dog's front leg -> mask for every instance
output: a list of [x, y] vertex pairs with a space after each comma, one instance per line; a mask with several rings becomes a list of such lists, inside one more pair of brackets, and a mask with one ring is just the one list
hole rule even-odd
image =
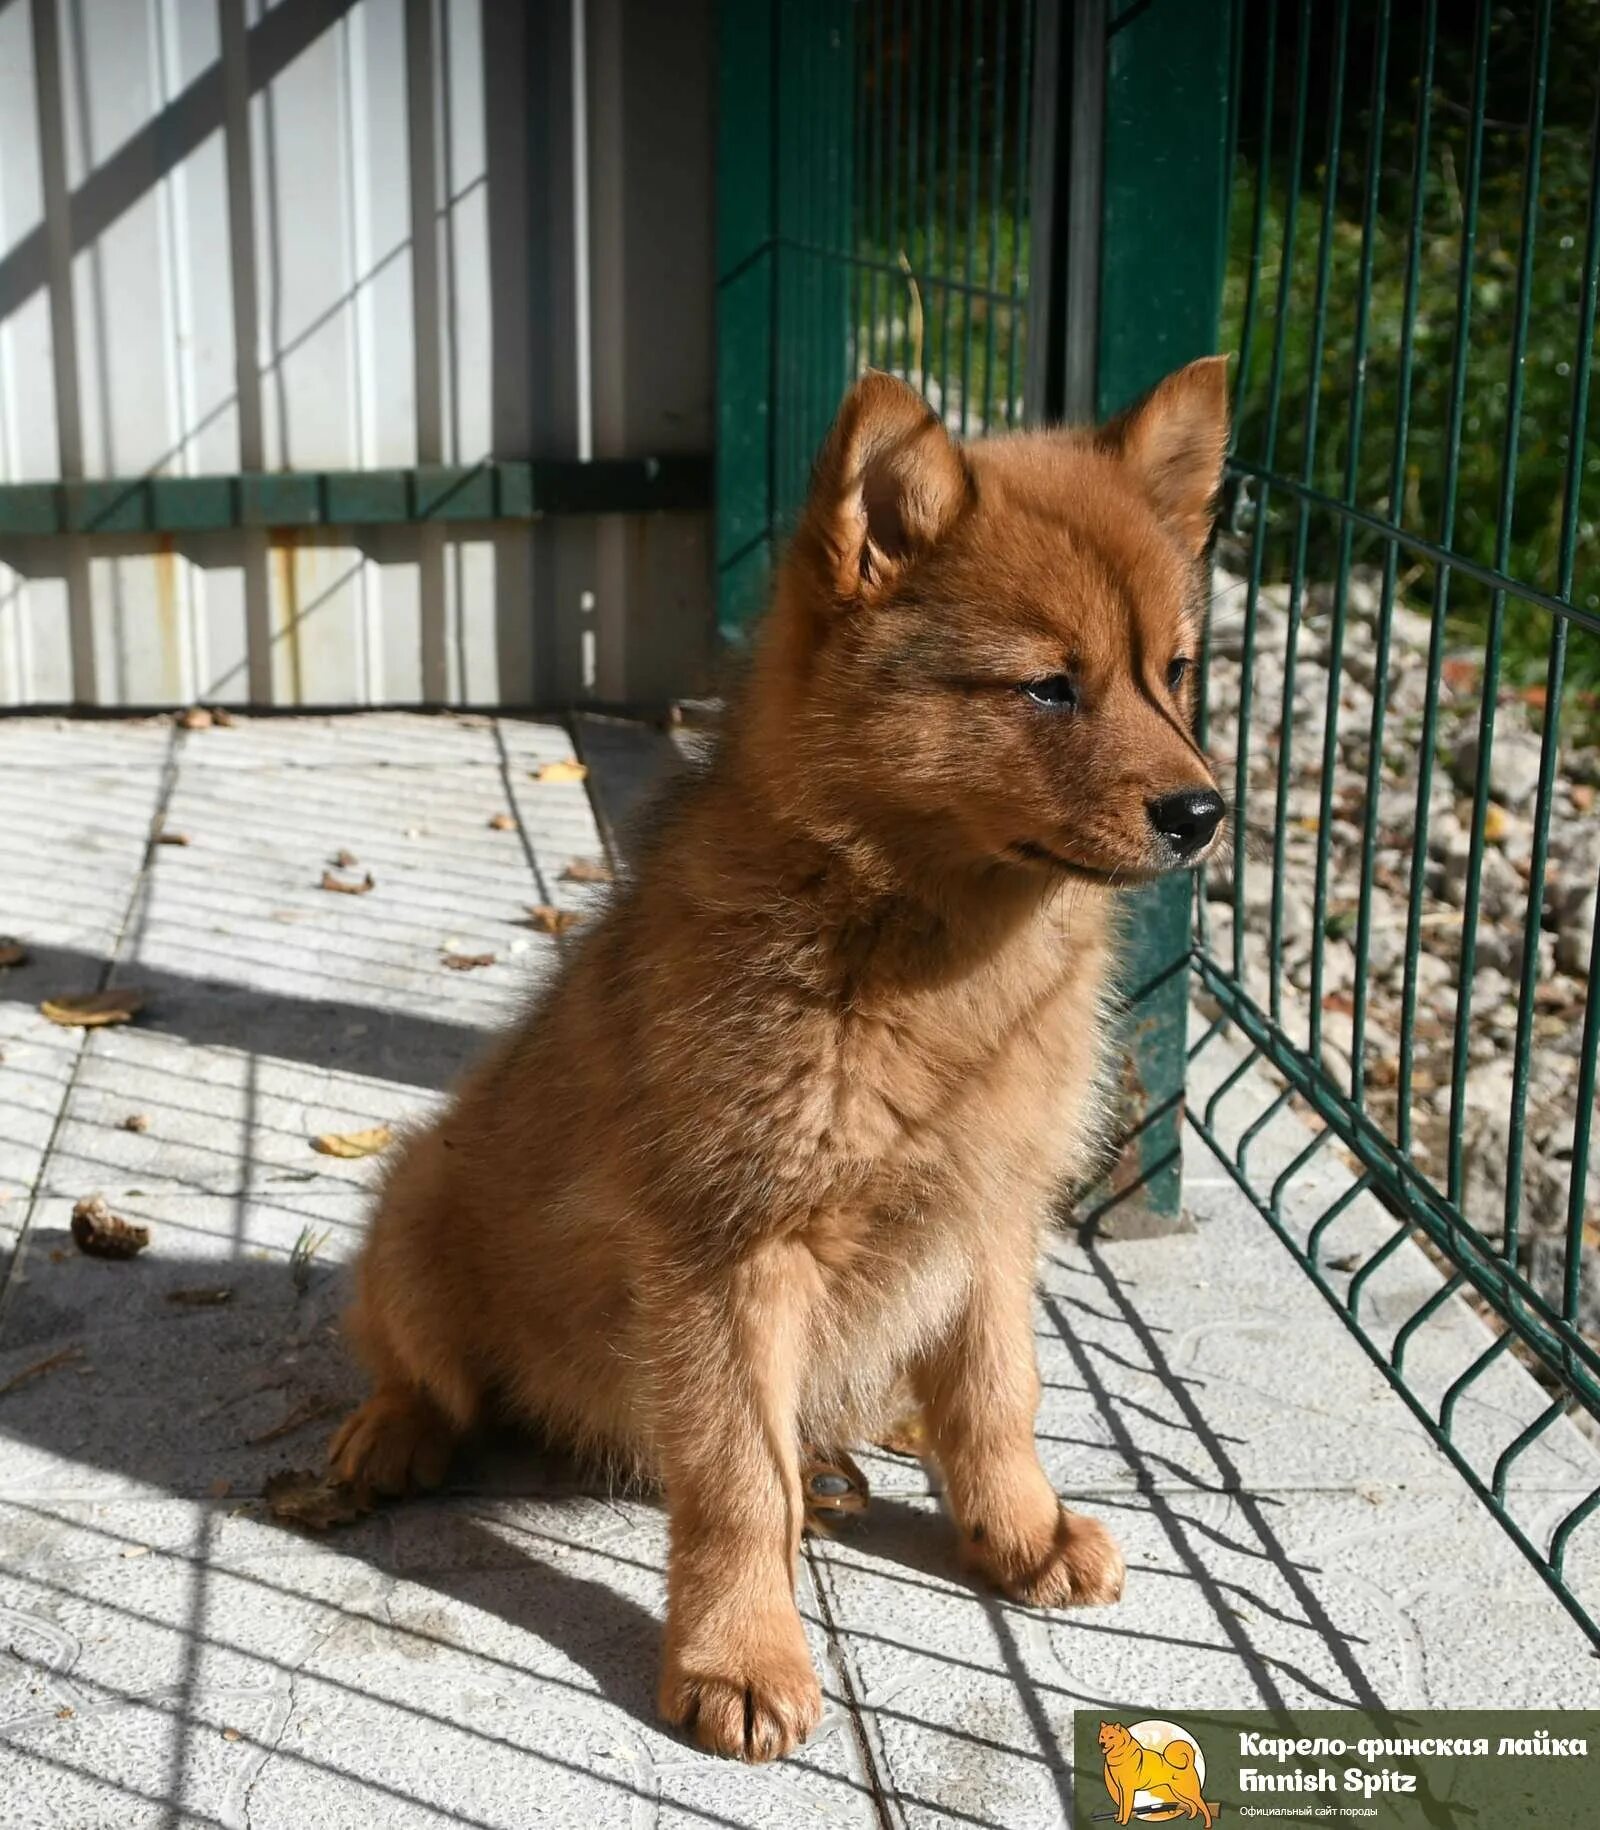
[[670, 1525], [668, 1611], [659, 1701], [662, 1714], [712, 1751], [754, 1761], [779, 1757], [812, 1732], [823, 1703], [793, 1594], [803, 1516], [796, 1405], [806, 1315], [815, 1267], [804, 1248], [775, 1242], [711, 1277], [671, 1279], [671, 1293], [657, 1291], [663, 1358], [657, 1363], [655, 1406]]
[[1032, 1333], [1032, 1261], [1001, 1251], [975, 1264], [969, 1294], [944, 1344], [914, 1370], [914, 1381], [969, 1566], [1012, 1598], [1039, 1605], [1100, 1604], [1120, 1598], [1126, 1571], [1122, 1554], [1104, 1526], [1061, 1505], [1040, 1464], [1033, 1434], [1040, 1389]]

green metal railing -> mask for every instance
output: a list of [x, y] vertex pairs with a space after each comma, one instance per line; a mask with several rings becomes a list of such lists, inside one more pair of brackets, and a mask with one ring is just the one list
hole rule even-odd
[[[1596, 1216], [1587, 1173], [1600, 1029], [1595, 935], [1572, 1007], [1550, 1008], [1547, 887], [1565, 747], [1594, 744], [1598, 449], [1588, 421], [1600, 263], [1599, 20], [1593, 7], [1394, 7], [1385, 0], [1241, 0], [1233, 12], [1233, 213], [1224, 337], [1239, 349], [1230, 521], [1219, 552], [1244, 580], [1235, 622], [1215, 618], [1209, 697], [1227, 710], [1236, 864], [1197, 897], [1196, 972], [1214, 1015], [1191, 1057], [1242, 1037], [1243, 1051], [1191, 1121], [1444, 1451], [1598, 1644], [1600, 1622], [1567, 1577], [1574, 1533], [1600, 1506], [1600, 1487], [1550, 1508], [1517, 1489], [1531, 1451], [1567, 1416], [1600, 1428], [1600, 1354], [1582, 1270]], [[1536, 1057], [1560, 1056], [1569, 1148], [1553, 1160], [1566, 1186], [1525, 1186]], [[1531, 704], [1540, 757], [1528, 822], [1499, 806], [1493, 748], [1510, 712]], [[1518, 1424], [1467, 1415], [1508, 1354], [1532, 1371], [1549, 1402]], [[1488, 1323], [1481, 1353], [1447, 1369], [1420, 1367], [1460, 1292]], [[1313, 1120], [1314, 1137], [1270, 1178], [1250, 1160], [1267, 1125], [1286, 1108]], [[1408, 1307], [1382, 1297], [1410, 1241], [1435, 1261], [1445, 1280]], [[1465, 826], [1456, 895], [1445, 895], [1436, 829], [1444, 816]], [[1398, 989], [1381, 1026], [1375, 944], [1399, 933]], [[1290, 929], [1310, 880], [1309, 971], [1292, 983]], [[1511, 990], [1496, 1007], [1476, 1000], [1490, 935]], [[1390, 1223], [1346, 1247], [1360, 1196], [1377, 1197]], [[1479, 1075], [1506, 1009], [1515, 1026], [1488, 1084]], [[1335, 894], [1340, 849], [1354, 878], [1353, 907]], [[1349, 985], [1333, 983], [1331, 962], [1348, 946]], [[1493, 854], [1519, 833], [1518, 868]], [[1335, 1154], [1352, 1166], [1341, 1182], [1325, 1172]], [[1369, 688], [1348, 703], [1353, 664]], [[1502, 906], [1490, 921], [1489, 862]]]
[[[812, 454], [851, 375], [871, 364], [912, 379], [959, 432], [1117, 409], [1174, 367], [1217, 348], [1237, 350], [1236, 429], [1218, 545], [1219, 577], [1237, 576], [1208, 630], [1201, 730], [1232, 789], [1233, 859], [1198, 884], [1157, 885], [1130, 910], [1124, 1148], [1107, 1184], [1079, 1206], [1104, 1231], [1181, 1225], [1179, 1150], [1185, 1116], [1451, 1460], [1598, 1644], [1595, 1606], [1569, 1580], [1574, 1537], [1600, 1506], [1562, 1420], [1600, 1431], [1600, 1282], [1587, 1294], [1588, 1162], [1600, 1048], [1600, 943], [1591, 932], [1571, 1007], [1551, 1004], [1549, 912], [1556, 808], [1578, 808], [1564, 771], [1574, 740], [1600, 764], [1600, 454], [1588, 418], [1600, 259], [1600, 7], [1543, 0], [1521, 9], [1360, 0], [729, 0], [724, 8], [719, 223], [719, 612], [731, 638], [763, 607], [774, 547], [803, 497]], [[1539, 755], [1526, 819], [1499, 804], [1494, 756], [1514, 715]], [[1560, 1056], [1562, 1138], [1531, 1135], [1535, 1069]], [[1491, 935], [1503, 989], [1487, 995]], [[1484, 1103], [1482, 1065], [1505, 1097]], [[1485, 1323], [1477, 1345], [1458, 1297]], [[1189, 1045], [1191, 999], [1206, 1023]]]
[[677, 455], [626, 459], [503, 461], [347, 471], [284, 471], [205, 476], [162, 476], [0, 485], [0, 536], [115, 536], [206, 532], [228, 528], [358, 527], [427, 522], [531, 521], [545, 514], [638, 513], [705, 508], [710, 493], [710, 464], [702, 457]]
[[729, 2], [723, 13], [719, 167], [719, 622], [731, 638], [764, 607], [773, 549], [804, 499], [814, 453], [852, 376], [869, 367], [893, 371], [918, 385], [957, 432], [974, 434], [1014, 424], [1023, 413], [1028, 291], [1030, 113], [1036, 8], [1027, 0], [774, 0], [746, 7]]

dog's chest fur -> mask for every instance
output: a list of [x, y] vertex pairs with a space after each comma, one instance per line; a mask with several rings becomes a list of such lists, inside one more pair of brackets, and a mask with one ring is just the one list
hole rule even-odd
[[991, 955], [951, 971], [902, 976], [892, 967], [815, 1001], [800, 995], [773, 1010], [775, 1058], [766, 1093], [774, 1146], [798, 1183], [851, 1185], [860, 1177], [957, 1167], [976, 1150], [989, 1155], [1036, 1129], [1071, 1074], [1073, 1013], [1095, 1008], [1099, 958], [1066, 946], [1042, 919]]
[[1097, 1123], [1095, 1081], [1107, 940], [1102, 903], [1046, 904], [966, 927], [898, 906], [832, 909], [818, 896], [750, 948], [750, 930], [701, 954], [711, 1026], [699, 1038], [696, 1173], [723, 1214], [745, 1213], [753, 1230], [803, 1240], [830, 1278], [912, 1276], [923, 1259], [982, 1249], [997, 1228], [1035, 1232], [1048, 1190], [1085, 1161]]

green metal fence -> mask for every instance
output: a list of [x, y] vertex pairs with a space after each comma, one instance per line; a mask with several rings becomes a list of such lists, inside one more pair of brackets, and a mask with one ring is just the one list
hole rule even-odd
[[[1245, 1049], [1191, 1120], [1463, 1475], [1597, 1642], [1596, 1613], [1566, 1579], [1572, 1542], [1600, 1494], [1555, 1509], [1518, 1486], [1532, 1450], [1568, 1415], [1600, 1425], [1599, 1313], [1584, 1262], [1600, 1204], [1588, 1170], [1600, 1026], [1592, 890], [1599, 857], [1583, 774], [1595, 760], [1597, 481], [1600, 453], [1588, 429], [1600, 239], [1596, 98], [1600, 21], [1593, 6], [1392, 7], [1386, 0], [1243, 0], [1233, 14], [1233, 212], [1224, 336], [1239, 352], [1230, 516], [1218, 555], [1237, 580], [1213, 617], [1209, 740], [1232, 759], [1235, 866], [1201, 886], [1195, 963], [1213, 1017], [1193, 1055], [1242, 1037]], [[1522, 1360], [1549, 1395], [1545, 1408], [1515, 1424], [1463, 1423], [1505, 1355]], [[1482, 1354], [1458, 1367], [1428, 1366], [1430, 1335], [1460, 1292], [1488, 1322]], [[1312, 1118], [1315, 1137], [1271, 1176], [1251, 1160], [1257, 1139], [1284, 1108]], [[1446, 1274], [1428, 1300], [1400, 1308], [1385, 1292], [1411, 1241]], [[1388, 1224], [1351, 1233], [1362, 1195], [1381, 1202]], [[1350, 1173], [1331, 1189], [1324, 1164], [1337, 1156]], [[1240, 1099], [1265, 1074], [1274, 1097]]]
[[719, 621], [732, 638], [764, 605], [772, 551], [804, 499], [813, 456], [850, 378], [868, 366], [892, 371], [918, 385], [958, 433], [974, 434], [1015, 423], [1023, 415], [1028, 287], [1030, 115], [1036, 9], [1028, 0], [771, 0], [724, 7], [719, 146]]
[[[1600, 871], [1600, 455], [1588, 421], [1600, 248], [1596, 118], [1600, 9], [1578, 0], [1519, 9], [1357, 0], [791, 0], [724, 7], [721, 139], [718, 555], [722, 627], [733, 637], [763, 604], [773, 549], [803, 495], [811, 454], [850, 375], [871, 364], [908, 376], [959, 431], [1115, 410], [1176, 365], [1217, 348], [1237, 350], [1236, 432], [1218, 547], [1202, 732], [1232, 786], [1234, 858], [1199, 882], [1144, 891], [1131, 913], [1124, 1152], [1079, 1214], [1153, 1231], [1179, 1220], [1179, 1147], [1185, 1115], [1473, 1488], [1597, 1643], [1595, 1608], [1569, 1581], [1573, 1541], [1600, 1501], [1545, 1478], [1569, 1426], [1600, 1431], [1600, 1276], [1587, 1268], [1600, 1191], [1588, 1170], [1600, 1026], [1593, 894]], [[1462, 1331], [1441, 1326], [1458, 1296], [1483, 1318], [1482, 1349], [1457, 1364]], [[1545, 1389], [1531, 1413], [1500, 1403], [1513, 1359]]]

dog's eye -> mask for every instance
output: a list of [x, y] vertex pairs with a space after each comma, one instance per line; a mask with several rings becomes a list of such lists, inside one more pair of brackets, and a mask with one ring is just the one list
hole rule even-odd
[[1171, 662], [1167, 670], [1166, 680], [1169, 691], [1175, 694], [1180, 690], [1188, 674], [1191, 664], [1189, 658], [1179, 656]]
[[1037, 704], [1053, 709], [1074, 709], [1078, 703], [1077, 687], [1071, 677], [1063, 673], [1023, 684], [1021, 691]]

